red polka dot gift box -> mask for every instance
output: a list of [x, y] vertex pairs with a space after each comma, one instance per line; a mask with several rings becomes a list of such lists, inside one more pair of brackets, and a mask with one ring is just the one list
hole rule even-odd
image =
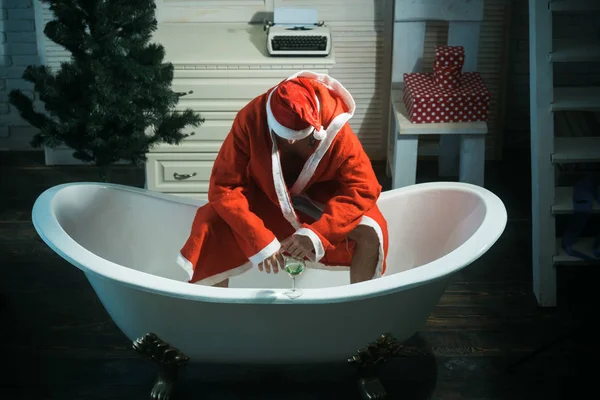
[[463, 46], [436, 46], [434, 50], [435, 50], [435, 56], [434, 67], [440, 67], [455, 66], [460, 69], [464, 66], [464, 62], [465, 52]]
[[454, 89], [458, 87], [460, 81], [461, 73], [460, 69], [453, 66], [448, 67], [441, 67], [437, 68], [434, 72], [434, 78], [436, 85], [444, 89]]
[[465, 54], [463, 46], [436, 46], [435, 51], [435, 59], [433, 65], [434, 80], [441, 88], [452, 89], [458, 87], [464, 62]]
[[453, 89], [445, 89], [436, 84], [433, 73], [404, 73], [404, 95], [403, 100], [406, 106], [409, 120], [414, 123], [435, 123], [464, 122], [487, 121], [491, 95], [479, 73], [475, 72], [462, 72], [458, 87]]

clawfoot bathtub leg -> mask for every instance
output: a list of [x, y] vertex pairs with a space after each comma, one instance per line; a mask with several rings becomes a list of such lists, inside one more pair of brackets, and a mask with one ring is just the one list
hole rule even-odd
[[360, 378], [358, 382], [358, 387], [362, 397], [365, 400], [386, 399], [387, 393], [382, 383], [376, 376], [376, 371], [380, 366], [388, 361], [392, 357], [398, 355], [402, 347], [392, 335], [386, 333], [379, 337], [378, 340], [359, 350], [356, 355], [349, 358], [348, 362], [359, 367]]
[[159, 364], [159, 372], [158, 377], [151, 391], [151, 400], [172, 400], [174, 385], [177, 378], [178, 369], [188, 363], [189, 358], [179, 350], [171, 346], [167, 343], [163, 341], [154, 333], [148, 333], [133, 342], [133, 348], [140, 354]]
[[365, 400], [386, 399], [387, 395], [386, 390], [379, 379], [371, 377], [372, 378], [363, 378], [359, 379], [358, 386], [362, 398]]

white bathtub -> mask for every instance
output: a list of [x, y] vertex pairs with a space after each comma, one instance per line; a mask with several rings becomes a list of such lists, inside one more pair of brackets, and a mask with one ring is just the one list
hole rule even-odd
[[187, 236], [197, 206], [204, 202], [119, 185], [96, 183], [73, 183], [56, 186], [42, 193], [35, 203], [32, 215], [34, 226], [45, 243], [71, 264], [83, 271], [115, 324], [132, 341], [151, 331], [189, 356], [191, 362], [210, 363], [296, 364], [300, 363], [343, 362], [387, 331], [400, 341], [406, 340], [423, 326], [454, 273], [472, 263], [489, 249], [503, 232], [507, 219], [505, 207], [497, 196], [483, 188], [467, 184], [439, 182], [415, 185], [382, 193], [378, 204], [388, 221], [390, 245], [387, 272], [382, 278], [350, 286], [348, 270], [332, 271], [309, 269], [297, 279], [297, 286], [305, 292], [300, 298], [291, 299], [282, 293], [291, 287], [291, 279], [284, 273], [267, 275], [254, 269], [230, 280], [230, 288], [216, 288], [187, 283], [185, 273], [174, 261]]

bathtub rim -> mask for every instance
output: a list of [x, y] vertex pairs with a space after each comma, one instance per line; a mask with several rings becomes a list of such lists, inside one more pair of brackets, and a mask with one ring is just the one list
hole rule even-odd
[[380, 198], [384, 199], [402, 193], [409, 194], [422, 191], [451, 189], [469, 192], [481, 198], [486, 209], [484, 219], [472, 236], [460, 246], [440, 258], [428, 263], [397, 274], [355, 284], [321, 288], [303, 289], [304, 295], [295, 299], [288, 298], [284, 293], [288, 289], [248, 288], [222, 288], [191, 284], [185, 281], [178, 281], [137, 270], [106, 260], [86, 249], [68, 235], [59, 223], [53, 211], [53, 205], [57, 194], [62, 190], [76, 186], [92, 186], [100, 188], [126, 191], [140, 195], [153, 197], [180, 204], [199, 206], [207, 201], [151, 191], [141, 188], [119, 184], [98, 182], [75, 182], [56, 185], [42, 192], [36, 200], [32, 209], [32, 222], [39, 236], [54, 252], [86, 274], [90, 274], [139, 290], [187, 300], [222, 303], [265, 304], [315, 304], [348, 302], [385, 295], [405, 290], [447, 277], [474, 262], [492, 247], [504, 231], [507, 223], [507, 212], [504, 204], [497, 195], [485, 188], [463, 182], [445, 182], [437, 181], [417, 184], [382, 192]]

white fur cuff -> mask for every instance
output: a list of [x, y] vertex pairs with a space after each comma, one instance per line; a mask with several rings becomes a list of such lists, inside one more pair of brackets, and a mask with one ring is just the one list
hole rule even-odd
[[272, 242], [260, 251], [254, 255], [249, 258], [249, 260], [252, 264], [257, 265], [280, 250], [281, 244], [276, 237]]
[[176, 258], [176, 262], [188, 275], [190, 280], [191, 278], [192, 280], [193, 274], [194, 272], [192, 263], [188, 260], [184, 258], [182, 254], [180, 252]]
[[296, 235], [300, 235], [308, 237], [311, 241], [313, 245], [315, 252], [315, 259], [310, 261], [319, 262], [323, 257], [325, 253], [323, 244], [317, 234], [313, 231], [307, 228], [299, 228], [295, 233]]

